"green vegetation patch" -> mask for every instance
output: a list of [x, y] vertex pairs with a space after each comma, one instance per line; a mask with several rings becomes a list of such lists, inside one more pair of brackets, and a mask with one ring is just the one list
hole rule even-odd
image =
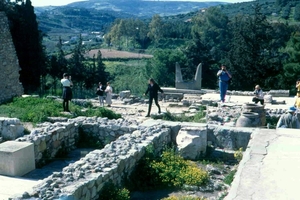
[[209, 179], [208, 173], [197, 166], [193, 163], [189, 161], [185, 160], [172, 149], [168, 149], [163, 152], [161, 156], [155, 156], [152, 149], [148, 148], [144, 157], [138, 164], [136, 170], [132, 174], [130, 178], [130, 182], [132, 189], [145, 190], [161, 188], [181, 188], [185, 185], [200, 186], [206, 185]]
[[62, 102], [57, 100], [43, 98], [29, 97], [24, 98], [14, 98], [11, 102], [4, 104], [0, 105], [0, 116], [4, 117], [17, 118], [24, 122], [28, 122], [37, 123], [48, 121], [48, 117], [62, 117], [73, 118], [79, 116], [85, 116], [90, 117], [94, 116], [101, 117], [106, 117], [110, 119], [114, 119], [121, 118], [121, 114], [117, 114], [112, 111], [105, 108], [91, 108], [91, 107], [83, 109], [83, 107], [76, 105], [72, 104], [70, 107], [73, 114], [67, 114], [62, 111]]
[[106, 183], [100, 192], [100, 196], [99, 200], [129, 200], [130, 198], [130, 191], [125, 188], [120, 188], [115, 185], [111, 182], [107, 182], [109, 183]]
[[205, 115], [206, 117], [205, 109], [206, 111], [206, 107], [204, 106], [199, 106], [199, 111], [193, 116], [187, 116], [184, 114], [177, 115], [173, 114], [168, 111], [162, 116], [160, 115], [156, 115], [152, 116], [153, 119], [157, 119], [162, 118], [163, 120], [170, 121], [190, 122], [197, 122], [204, 123], [206, 122]]

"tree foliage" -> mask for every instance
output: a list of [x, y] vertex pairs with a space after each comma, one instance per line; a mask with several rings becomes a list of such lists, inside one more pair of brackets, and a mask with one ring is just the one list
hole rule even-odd
[[20, 80], [23, 85], [25, 93], [32, 92], [38, 90], [40, 86], [41, 76], [46, 76], [46, 60], [44, 50], [42, 44], [42, 33], [39, 31], [35, 13], [32, 5], [30, 0], [23, 1], [17, 1], [20, 3], [7, 2], [2, 4], [7, 15], [10, 22], [10, 29], [21, 69], [20, 74]]

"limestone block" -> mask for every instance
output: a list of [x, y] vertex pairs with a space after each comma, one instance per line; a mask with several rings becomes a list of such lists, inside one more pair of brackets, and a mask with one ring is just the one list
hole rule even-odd
[[0, 120], [0, 135], [4, 138], [2, 139], [9, 140], [13, 140], [17, 138], [22, 137], [24, 134], [24, 128], [21, 123], [19, 119], [15, 118], [5, 118], [1, 117]]
[[34, 146], [32, 143], [19, 142], [13, 141], [6, 141], [8, 142], [1, 143], [0, 146], [0, 174], [4, 175], [13, 176], [22, 176], [31, 171], [35, 169], [35, 165]]
[[127, 91], [122, 91], [119, 93], [119, 97], [122, 99], [127, 98], [129, 98], [131, 94], [130, 90], [125, 90]]
[[264, 102], [267, 103], [272, 103], [273, 101], [272, 95], [268, 94], [269, 95], [265, 95], [264, 98]]
[[179, 132], [177, 136], [176, 141], [179, 152], [182, 157], [186, 159], [190, 159], [194, 160], [206, 154], [207, 142], [207, 127], [183, 127]]

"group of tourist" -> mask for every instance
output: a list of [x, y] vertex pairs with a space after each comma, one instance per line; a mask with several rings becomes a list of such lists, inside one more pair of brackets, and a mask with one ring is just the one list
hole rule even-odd
[[[298, 79], [296, 83], [297, 93], [295, 105], [289, 108], [288, 111], [281, 116], [277, 124], [277, 128], [300, 128], [299, 121], [297, 117], [297, 108], [300, 108], [300, 79]], [[153, 100], [158, 108], [158, 112], [160, 115], [161, 110], [160, 106], [158, 102], [158, 92], [161, 92], [163, 95], [163, 91], [160, 87], [154, 80], [153, 78], [150, 78], [146, 92], [143, 94], [146, 95], [149, 93], [149, 98], [148, 111], [146, 117], [150, 117], [151, 109]], [[225, 97], [227, 92], [228, 86], [232, 78], [231, 73], [227, 70], [225, 65], [221, 65], [221, 69], [216, 73], [219, 79], [220, 97], [220, 102], [225, 103]], [[70, 112], [69, 107], [69, 102], [72, 98], [72, 92], [71, 88], [73, 84], [71, 80], [71, 76], [64, 72], [61, 82], [63, 86], [63, 108], [65, 112]], [[98, 95], [100, 106], [104, 107], [104, 93], [106, 93], [106, 102], [108, 107], [110, 107], [112, 103], [112, 88], [108, 81], [105, 88], [100, 81], [96, 93]], [[254, 92], [254, 96], [252, 100], [256, 105], [259, 101], [261, 105], [264, 105], [264, 95], [262, 90], [260, 86], [256, 84]]]
[[[276, 128], [293, 128], [298, 129], [300, 128], [300, 124], [297, 115], [297, 108], [300, 108], [300, 79], [298, 79], [296, 83], [297, 93], [295, 102], [294, 106], [290, 107], [287, 111], [287, 112], [282, 115], [279, 120], [277, 124]], [[226, 66], [222, 65], [220, 70], [216, 73], [219, 78], [220, 99], [220, 102], [224, 103], [225, 101], [225, 97], [227, 92], [228, 86], [232, 78], [232, 75], [227, 71]], [[262, 90], [260, 86], [256, 84], [254, 92], [254, 98], [253, 96], [252, 100], [256, 105], [259, 101], [261, 105], [264, 105], [264, 95]]]
[[111, 107], [112, 101], [112, 91], [113, 93], [112, 87], [111, 87], [109, 82], [108, 81], [106, 87], [101, 84], [103, 83], [99, 82], [96, 93], [98, 96], [99, 101], [100, 105], [100, 106], [104, 107], [104, 93], [106, 93], [106, 100], [105, 98], [108, 107]]
[[[65, 73], [64, 72], [62, 80], [61, 81], [63, 88], [62, 99], [63, 97], [63, 111], [66, 112], [70, 112], [69, 107], [69, 102], [72, 98], [72, 92], [71, 88], [73, 85], [72, 80], [71, 82], [71, 77], [69, 74]], [[110, 107], [112, 103], [112, 87], [111, 87], [109, 82], [108, 81], [106, 87], [103, 86], [101, 82], [99, 82], [96, 93], [98, 96], [100, 104], [100, 106], [104, 107], [104, 91], [106, 94], [106, 102], [108, 107]]]
[[[164, 92], [163, 91], [160, 87], [154, 80], [155, 79], [151, 78], [150, 77], [148, 86], [146, 92], [143, 94], [146, 95], [149, 93], [149, 101], [148, 112], [146, 116], [147, 117], [151, 116], [150, 115], [153, 100], [158, 108], [158, 112], [160, 115], [161, 111], [161, 110], [160, 106], [158, 102], [158, 92], [159, 90], [162, 94]], [[63, 100], [63, 111], [66, 112], [70, 112], [69, 107], [69, 102], [72, 98], [72, 92], [71, 88], [73, 85], [70, 74], [64, 73], [62, 78], [61, 81], [63, 88], [63, 92], [62, 96]], [[105, 88], [101, 82], [99, 82], [98, 86], [96, 89], [96, 95], [98, 95], [99, 102], [100, 106], [104, 107], [104, 93], [106, 93], [106, 97], [105, 101], [106, 101], [108, 107], [111, 107], [112, 101], [112, 94], [113, 90], [108, 81]]]

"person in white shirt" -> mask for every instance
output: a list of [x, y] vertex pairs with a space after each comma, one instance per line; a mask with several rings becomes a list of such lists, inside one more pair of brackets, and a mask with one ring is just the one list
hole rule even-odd
[[111, 85], [110, 87], [110, 83], [108, 81], [107, 84], [105, 91], [106, 93], [106, 102], [108, 105], [108, 107], [111, 107], [112, 101], [112, 90], [113, 92]]
[[255, 87], [254, 94], [255, 96], [253, 97], [252, 102], [254, 102], [256, 105], [259, 101], [262, 106], [264, 103], [264, 95], [262, 90], [259, 85], [256, 85]]
[[70, 76], [66, 73], [63, 74], [63, 79], [61, 79], [61, 82], [63, 86], [63, 92], [62, 96], [63, 100], [63, 106], [64, 112], [70, 112], [69, 107], [69, 102], [72, 98], [72, 92], [71, 87], [73, 84], [71, 80], [71, 76]]

